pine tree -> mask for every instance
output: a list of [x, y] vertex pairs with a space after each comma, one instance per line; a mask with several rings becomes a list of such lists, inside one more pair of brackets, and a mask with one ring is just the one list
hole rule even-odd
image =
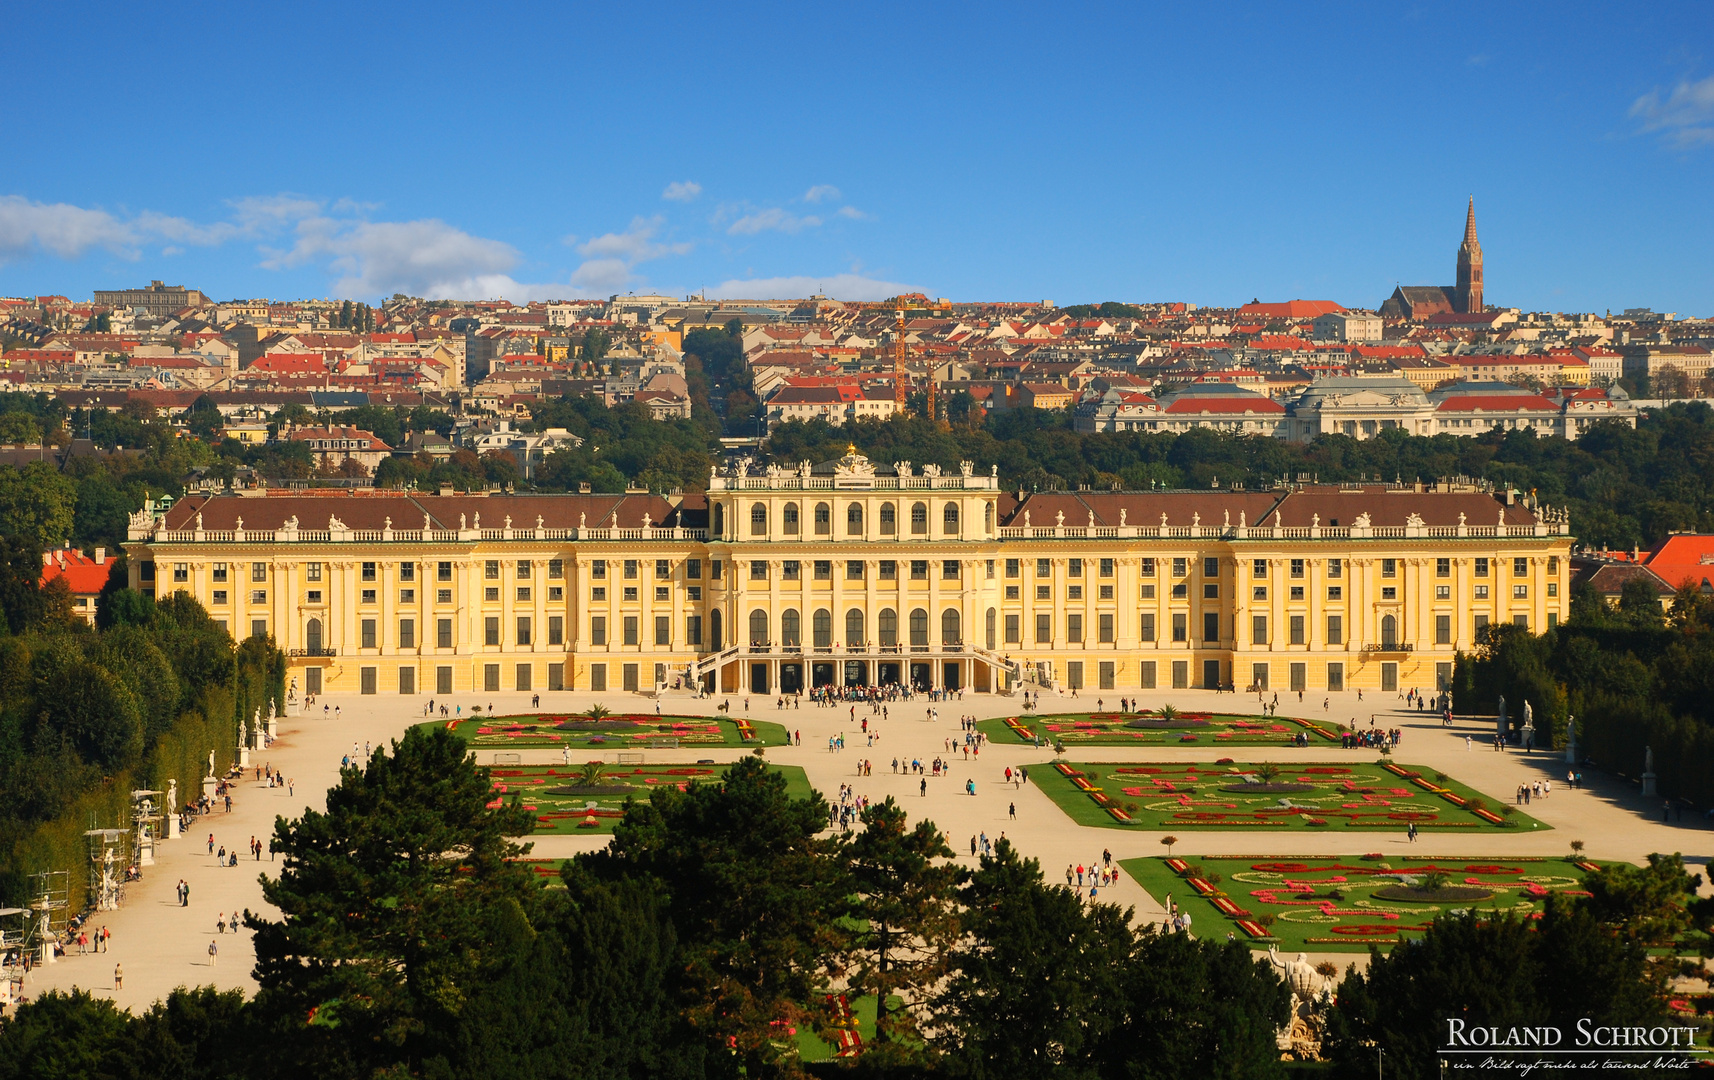
[[852, 985], [877, 996], [876, 1040], [865, 1053], [865, 1061], [895, 1063], [902, 1059], [919, 1058], [926, 1047], [921, 1033], [928, 993], [946, 974], [948, 956], [960, 933], [955, 891], [963, 873], [949, 861], [955, 855], [933, 822], [919, 819], [914, 828], [907, 827], [906, 812], [891, 798], [862, 812], [863, 830], [846, 850], [862, 928], [855, 934], [855, 966], [850, 978]]

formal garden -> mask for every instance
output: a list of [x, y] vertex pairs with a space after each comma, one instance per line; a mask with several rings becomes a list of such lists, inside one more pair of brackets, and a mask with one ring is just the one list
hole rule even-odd
[[787, 732], [781, 724], [738, 717], [666, 715], [639, 713], [615, 713], [598, 705], [580, 714], [546, 713], [497, 716], [474, 715], [426, 722], [421, 727], [446, 727], [473, 749], [483, 750], [554, 749], [645, 749], [651, 746], [710, 747], [786, 746]]
[[1224, 757], [1215, 762], [1083, 763], [1057, 762], [1032, 767], [1031, 778], [1076, 823], [1087, 826], [1160, 830], [1212, 828], [1407, 830], [1413, 823], [1421, 833], [1550, 829], [1515, 805], [1490, 799], [1441, 772], [1381, 760], [1373, 763], [1239, 763]]
[[[711, 782], [719, 780], [727, 768], [708, 763], [694, 764], [616, 765], [593, 761], [569, 766], [505, 766], [489, 768], [495, 798], [489, 805], [499, 807], [511, 794], [519, 794], [524, 809], [536, 816], [535, 834], [610, 834], [623, 815], [625, 803], [632, 799], [647, 799], [652, 792], [668, 786], [683, 790], [694, 781]], [[769, 764], [766, 770], [784, 777], [788, 798], [809, 798], [813, 790], [802, 767]]]
[[1299, 718], [1183, 711], [1167, 704], [1158, 710], [1028, 715], [988, 719], [978, 722], [978, 729], [996, 744], [1022, 743], [1045, 747], [1168, 745], [1218, 745], [1339, 744], [1340, 728]]
[[1256, 947], [1276, 942], [1281, 949], [1309, 951], [1364, 951], [1372, 944], [1383, 949], [1421, 935], [1436, 916], [1474, 910], [1477, 914], [1511, 912], [1537, 918], [1549, 894], [1585, 897], [1584, 877], [1601, 866], [1580, 856], [1500, 859], [1441, 856], [1414, 857], [1373, 853], [1359, 856], [1299, 858], [1251, 855], [1150, 857], [1123, 860], [1120, 865], [1162, 905], [1171, 900], [1192, 917], [1191, 932], [1206, 938], [1230, 933]]

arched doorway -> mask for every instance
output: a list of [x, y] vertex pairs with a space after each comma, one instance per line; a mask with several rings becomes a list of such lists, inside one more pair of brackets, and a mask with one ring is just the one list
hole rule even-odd
[[305, 638], [305, 646], [309, 655], [318, 655], [323, 648], [323, 628], [320, 618], [312, 618], [306, 623]]

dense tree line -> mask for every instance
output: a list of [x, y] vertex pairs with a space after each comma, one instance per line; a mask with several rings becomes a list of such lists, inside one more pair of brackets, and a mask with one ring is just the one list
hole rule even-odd
[[[252, 1000], [186, 989], [135, 1019], [84, 996], [46, 995], [0, 1026], [0, 1080], [37, 1076], [234, 1077], [787, 1077], [805, 1075], [798, 1034], [833, 1036], [842, 1019], [829, 995], [843, 993], [876, 1018], [876, 1034], [859, 1057], [816, 1067], [820, 1075], [927, 1077], [1281, 1078], [1274, 1033], [1288, 1021], [1287, 988], [1245, 945], [1135, 928], [1129, 910], [1081, 900], [1003, 842], [972, 869], [959, 866], [933, 822], [913, 822], [892, 800], [869, 808], [854, 839], [828, 832], [822, 798], [793, 799], [757, 756], [740, 760], [719, 781], [658, 790], [628, 806], [608, 848], [572, 859], [548, 888], [524, 857], [531, 816], [517, 798], [493, 802], [490, 776], [447, 730], [416, 728], [361, 768], [345, 768], [323, 811], [275, 826], [281, 873], [264, 888], [279, 918], [250, 914], [260, 988]], [[1580, 1010], [1618, 1022], [1657, 1023], [1668, 963], [1651, 963], [1646, 952], [1707, 921], [1709, 903], [1685, 900], [1695, 885], [1676, 857], [1590, 877], [1587, 900], [1554, 905], [1534, 931], [1517, 920], [1443, 917], [1425, 939], [1348, 976], [1332, 1019], [1330, 1049], [1346, 1075], [1360, 1075], [1379, 1045], [1399, 1064], [1448, 1017], [1545, 1020]]]
[[1714, 411], [1701, 403], [1677, 404], [1645, 415], [1634, 430], [1616, 422], [1598, 425], [1574, 442], [1522, 432], [1493, 432], [1477, 437], [1413, 436], [1394, 429], [1364, 440], [1328, 434], [1305, 444], [1200, 429], [1178, 434], [1141, 432], [1077, 433], [1068, 413], [1018, 409], [940, 426], [918, 418], [865, 421], [837, 428], [818, 421], [777, 426], [765, 448], [772, 459], [785, 464], [836, 459], [851, 442], [875, 461], [953, 466], [968, 459], [984, 472], [997, 465], [1004, 484], [1028, 491], [1061, 488], [1205, 488], [1241, 483], [1254, 489], [1301, 475], [1328, 483], [1372, 479], [1430, 482], [1459, 476], [1485, 479], [1535, 493], [1552, 505], [1571, 508], [1573, 529], [1580, 543], [1626, 549], [1655, 542], [1674, 530], [1714, 531]]
[[[942, 394], [943, 425], [911, 416], [832, 427], [821, 421], [780, 424], [763, 446], [764, 457], [782, 464], [832, 460], [852, 444], [876, 461], [952, 466], [969, 459], [984, 473], [997, 465], [1003, 484], [1021, 490], [1231, 486], [1266, 487], [1283, 479], [1432, 481], [1463, 476], [1516, 487], [1569, 510], [1579, 543], [1623, 549], [1651, 544], [1673, 531], [1714, 531], [1714, 411], [1701, 403], [1680, 403], [1646, 414], [1634, 430], [1616, 423], [1598, 425], [1575, 443], [1521, 432], [1493, 432], [1478, 437], [1414, 436], [1391, 430], [1367, 441], [1334, 434], [1303, 444], [1202, 430], [1179, 433], [1077, 433], [1069, 413], [1020, 409], [984, 416], [965, 392]], [[87, 436], [106, 451], [123, 446], [143, 453], [75, 458], [57, 482], [53, 461], [37, 463], [26, 484], [15, 469], [0, 475], [0, 518], [9, 532], [55, 543], [119, 545], [126, 515], [141, 506], [145, 492], [177, 494], [194, 471], [228, 481], [243, 467], [276, 481], [314, 477], [318, 468], [304, 445], [288, 442], [249, 445], [222, 438], [212, 399], [199, 402], [187, 420], [195, 438], [141, 406], [73, 413], [47, 395], [0, 395], [0, 438], [59, 440]], [[751, 434], [756, 410], [735, 329], [694, 331], [685, 338], [694, 417], [660, 422], [635, 403], [608, 409], [589, 397], [564, 397], [539, 404], [528, 428], [564, 427], [585, 440], [583, 446], [552, 455], [527, 482], [509, 454], [461, 451], [446, 459], [390, 457], [374, 475], [379, 485], [466, 488], [510, 484], [519, 489], [620, 491], [634, 483], [659, 491], [701, 491], [719, 454], [720, 411], [731, 433]], [[321, 414], [291, 404], [276, 412], [272, 424], [347, 423], [372, 431], [391, 446], [402, 446], [411, 432], [451, 432], [454, 417], [438, 409], [372, 406]]]
[[[63, 578], [39, 589], [40, 556], [34, 547], [9, 538], [0, 547], [0, 598], [6, 617], [0, 625], [0, 905], [22, 900], [28, 873], [49, 869], [83, 871], [87, 865], [81, 837], [90, 809], [102, 813], [106, 825], [128, 824], [128, 792], [134, 787], [160, 786], [175, 776], [187, 798], [203, 773], [208, 750], [229, 756], [240, 710], [252, 711], [280, 693], [284, 657], [265, 639], [251, 639], [234, 650], [230, 638], [189, 595], [176, 594], [160, 602], [123, 587], [124, 562], [118, 559], [94, 629], [75, 613]], [[61, 833], [78, 836], [70, 852]]]
[[1634, 777], [1642, 773], [1646, 748], [1652, 747], [1662, 794], [1704, 809], [1714, 804], [1714, 600], [1693, 587], [1680, 590], [1665, 614], [1652, 587], [1640, 580], [1628, 583], [1617, 605], [1610, 605], [1586, 585], [1574, 589], [1569, 620], [1540, 636], [1509, 625], [1491, 625], [1473, 655], [1459, 657], [1454, 680], [1455, 707], [1464, 712], [1493, 714], [1503, 694], [1513, 726], [1520, 724], [1525, 701], [1532, 705], [1539, 745], [1566, 746], [1568, 717], [1576, 717], [1579, 752], [1595, 764]]

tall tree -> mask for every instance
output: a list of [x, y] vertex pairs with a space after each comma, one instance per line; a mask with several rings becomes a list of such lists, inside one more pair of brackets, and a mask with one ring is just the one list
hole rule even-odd
[[819, 795], [797, 801], [786, 796], [784, 778], [768, 771], [761, 758], [747, 757], [732, 765], [720, 783], [654, 791], [648, 804], [631, 803], [608, 849], [578, 858], [579, 871], [601, 880], [637, 879], [655, 882], [669, 899], [677, 941], [676, 988], [688, 1029], [706, 1052], [710, 1075], [760, 1077], [798, 1074], [795, 1046], [784, 1028], [824, 1019], [807, 1007], [843, 960], [848, 935], [843, 918], [850, 910], [850, 884], [837, 857], [839, 841], [818, 835], [825, 827], [828, 809]]
[[264, 896], [282, 912], [278, 922], [247, 914], [246, 924], [255, 931], [257, 1003], [286, 1050], [282, 1068], [352, 1078], [397, 1069], [416, 1074], [427, 1067], [449, 1068], [465, 1038], [464, 1015], [533, 932], [540, 890], [512, 859], [528, 850], [511, 841], [533, 825], [516, 800], [491, 808], [490, 780], [457, 739], [439, 727], [428, 733], [413, 728], [389, 751], [378, 750], [365, 770], [346, 768], [327, 798], [327, 811], [276, 823], [274, 846], [285, 858], [278, 880], [264, 882]]
[[1075, 1079], [1100, 1075], [1100, 1050], [1122, 1019], [1121, 975], [1132, 941], [1128, 912], [1107, 904], [1085, 905], [1066, 887], [1046, 885], [1036, 860], [1021, 860], [1009, 842], [1002, 840], [960, 891], [964, 914], [965, 944], [950, 958], [951, 973], [935, 1002], [936, 1041], [945, 1052], [951, 1074], [984, 1079], [1051, 1075]]
[[1152, 926], [1140, 933], [1121, 973], [1124, 1006], [1121, 1019], [1102, 1046], [1103, 1075], [1125, 1075], [1134, 1080], [1172, 1080], [1189, 1075], [1212, 1080], [1265, 1080], [1283, 1075], [1275, 1033], [1289, 1021], [1290, 991], [1265, 961], [1258, 961], [1243, 943], [1196, 940], [1186, 933], [1159, 933]]
[[864, 828], [846, 850], [858, 906], [851, 985], [877, 997], [876, 1041], [865, 1052], [866, 1059], [889, 1063], [922, 1057], [928, 1047], [922, 1032], [929, 992], [945, 976], [949, 955], [960, 930], [955, 894], [963, 872], [949, 861], [955, 855], [934, 823], [924, 818], [910, 828], [905, 811], [890, 796], [884, 803], [872, 805], [861, 814]]

